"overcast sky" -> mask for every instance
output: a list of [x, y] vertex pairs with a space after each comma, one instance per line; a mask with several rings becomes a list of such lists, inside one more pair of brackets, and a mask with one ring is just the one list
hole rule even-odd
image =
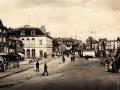
[[30, 25], [36, 27], [41, 27], [41, 25], [46, 25], [47, 31], [51, 31], [52, 36], [72, 37], [70, 36], [75, 37], [75, 36], [79, 39], [84, 40], [89, 36], [91, 31], [93, 31], [97, 33], [91, 34], [94, 37], [98, 39], [99, 38], [106, 37], [110, 39], [116, 39], [119, 35], [120, 37], [120, 0], [1, 0], [0, 5], [0, 17], [5, 25], [8, 27], [20, 27], [24, 25], [29, 24], [29, 15], [30, 17]]

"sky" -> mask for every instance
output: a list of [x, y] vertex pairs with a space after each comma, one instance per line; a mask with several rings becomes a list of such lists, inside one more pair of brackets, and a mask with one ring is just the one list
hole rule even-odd
[[16, 28], [17, 27], [21, 27], [27, 24], [34, 27], [41, 27], [41, 25], [45, 25], [48, 32], [49, 31], [53, 37], [71, 37], [83, 40], [84, 41], [90, 36], [92, 36], [97, 39], [101, 38], [116, 39], [119, 35], [120, 37], [120, 0], [0, 0], [0, 18], [5, 26], [10, 27]]

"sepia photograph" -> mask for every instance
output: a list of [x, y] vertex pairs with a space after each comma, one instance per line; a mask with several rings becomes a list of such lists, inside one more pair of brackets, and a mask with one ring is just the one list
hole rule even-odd
[[0, 90], [120, 90], [120, 0], [0, 0]]

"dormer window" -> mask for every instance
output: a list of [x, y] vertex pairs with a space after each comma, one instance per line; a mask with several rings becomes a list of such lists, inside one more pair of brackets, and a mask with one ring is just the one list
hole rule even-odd
[[21, 31], [21, 35], [25, 35], [25, 31]]
[[24, 39], [25, 38], [22, 38], [22, 42]]
[[35, 30], [32, 30], [31, 33], [31, 35], [35, 35]]

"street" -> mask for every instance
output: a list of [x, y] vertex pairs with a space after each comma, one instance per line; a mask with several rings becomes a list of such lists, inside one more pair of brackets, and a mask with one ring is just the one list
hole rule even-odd
[[28, 90], [26, 89], [33, 90], [120, 90], [120, 73], [116, 74], [116, 73], [105, 72], [105, 67], [100, 65], [100, 62], [96, 59], [97, 60], [93, 59], [86, 60], [82, 58], [75, 58], [77, 59], [73, 62], [70, 61], [70, 57], [64, 57], [66, 58], [66, 62], [64, 63], [62, 62], [61, 57], [60, 58], [56, 58], [47, 63], [48, 65], [48, 70], [49, 76], [42, 76], [43, 70], [43, 65], [45, 64], [40, 65], [40, 72], [36, 72], [35, 69], [35, 68], [30, 69], [26, 71], [9, 76], [0, 80], [0, 90]]

